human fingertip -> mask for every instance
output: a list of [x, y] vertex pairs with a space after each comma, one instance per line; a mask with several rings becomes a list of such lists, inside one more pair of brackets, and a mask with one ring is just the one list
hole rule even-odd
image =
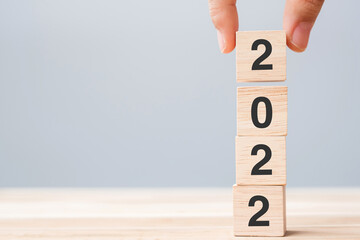
[[[222, 31], [220, 31], [221, 35], [220, 34], [219, 44], [221, 52], [225, 54], [232, 52], [234, 50], [236, 43], [236, 31], [232, 29], [227, 31], [226, 30]], [[220, 45], [221, 44], [223, 45]]]
[[224, 49], [223, 53], [226, 54], [231, 53], [232, 52], [234, 48], [227, 48], [225, 49]]
[[297, 52], [304, 52], [307, 47], [310, 35], [311, 30], [313, 26], [313, 22], [302, 22], [297, 24], [288, 40], [288, 47]]
[[221, 52], [222, 52], [223, 54], [226, 49], [226, 44], [225, 39], [222, 33], [220, 32], [222, 31], [217, 30], [217, 32], [218, 44]]
[[290, 49], [295, 52], [296, 52], [300, 53], [304, 51], [306, 49], [300, 49], [296, 46], [291, 43], [291, 41], [287, 41], [287, 45], [289, 48]]

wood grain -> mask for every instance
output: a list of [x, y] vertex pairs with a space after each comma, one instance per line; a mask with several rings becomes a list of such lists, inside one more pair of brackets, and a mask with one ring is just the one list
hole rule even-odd
[[[243, 137], [236, 136], [236, 149], [235, 153], [236, 159], [236, 185], [286, 185], [286, 141], [284, 136], [241, 136]], [[252, 175], [251, 173], [255, 165], [264, 159], [265, 153], [262, 149], [256, 152], [256, 155], [252, 155], [252, 151], [255, 146], [261, 144], [266, 145], [271, 150], [271, 158], [267, 163], [260, 168], [260, 170], [270, 170], [272, 171], [271, 175]]]
[[[237, 87], [237, 136], [287, 136], [287, 87], [283, 86], [265, 86], [263, 87]], [[272, 119], [271, 123], [268, 127], [264, 128], [259, 128], [255, 126], [252, 120], [251, 113], [251, 109], [253, 101], [259, 97], [265, 97], [269, 99], [271, 103], [272, 107]], [[257, 110], [259, 122], [263, 123], [266, 117], [265, 104], [259, 103]]]
[[[236, 60], [237, 82], [253, 82], [284, 81], [286, 78], [286, 35], [284, 31], [245, 31], [245, 32], [236, 32]], [[273, 70], [252, 70], [252, 66], [255, 60], [261, 56], [265, 51], [265, 46], [261, 44], [257, 47], [257, 50], [252, 50], [253, 43], [259, 39], [264, 39], [270, 42], [272, 50], [271, 53], [261, 64], [272, 64]]]
[[[234, 236], [284, 236], [286, 229], [285, 206], [285, 186], [233, 186], [234, 210]], [[264, 197], [268, 202], [269, 206], [267, 211], [255, 221], [269, 221], [269, 226], [250, 226], [250, 219], [263, 208], [264, 204], [260, 201], [255, 202], [254, 206], [249, 206], [250, 199], [254, 197]]]
[[[116, 240], [114, 239], [139, 240], [147, 239], [154, 240], [172, 240], [189, 239], [194, 240], [265, 239], [254, 237], [233, 237], [232, 196], [232, 189], [184, 189], [175, 188], [171, 189], [4, 189], [0, 190], [0, 240], [20, 240], [49, 239], [64, 240]], [[287, 188], [287, 232], [285, 237], [274, 237], [268, 238], [280, 240], [284, 239], [313, 240], [325, 239], [360, 240], [360, 189], [295, 189]]]

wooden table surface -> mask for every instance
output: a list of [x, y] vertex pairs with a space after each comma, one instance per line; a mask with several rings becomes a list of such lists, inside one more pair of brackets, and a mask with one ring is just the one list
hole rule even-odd
[[[202, 240], [217, 239], [221, 240], [232, 239], [264, 239], [262, 238], [236, 238], [232, 236], [232, 191], [231, 186], [227, 189], [79, 189], [0, 189], [0, 239], [65, 239], [69, 240], [80, 239], [121, 239], [132, 240], [151, 239], [155, 240], [197, 239]], [[287, 189], [287, 221], [288, 231], [286, 237], [269, 239], [360, 239], [360, 189]]]

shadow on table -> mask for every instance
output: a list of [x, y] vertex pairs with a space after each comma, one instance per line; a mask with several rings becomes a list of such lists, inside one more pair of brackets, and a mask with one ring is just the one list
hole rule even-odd
[[307, 240], [333, 239], [360, 239], [360, 234], [358, 230], [355, 230], [351, 227], [348, 228], [344, 227], [318, 227], [318, 228], [314, 226], [310, 228], [302, 230], [287, 230], [285, 237], [235, 237], [234, 239], [248, 240], [263, 239], [280, 240], [288, 238], [290, 239]]
[[339, 228], [335, 227], [311, 227], [310, 229], [298, 230], [288, 230], [286, 233], [285, 238], [303, 239], [307, 240], [308, 239], [350, 239], [348, 238], [354, 239], [354, 236], [356, 239], [360, 239], [360, 235], [357, 235], [356, 231], [352, 231], [352, 229], [351, 228], [347, 229], [346, 227]]

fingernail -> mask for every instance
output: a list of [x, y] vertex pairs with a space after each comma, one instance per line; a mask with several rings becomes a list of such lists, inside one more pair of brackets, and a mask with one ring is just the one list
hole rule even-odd
[[225, 41], [222, 34], [218, 29], [217, 31], [217, 35], [219, 47], [221, 52], [224, 53], [224, 51], [226, 47]]
[[310, 34], [310, 32], [313, 26], [313, 23], [305, 22], [301, 22], [296, 26], [292, 35], [291, 43], [295, 46], [300, 50], [303, 51], [306, 49], [308, 42]]

